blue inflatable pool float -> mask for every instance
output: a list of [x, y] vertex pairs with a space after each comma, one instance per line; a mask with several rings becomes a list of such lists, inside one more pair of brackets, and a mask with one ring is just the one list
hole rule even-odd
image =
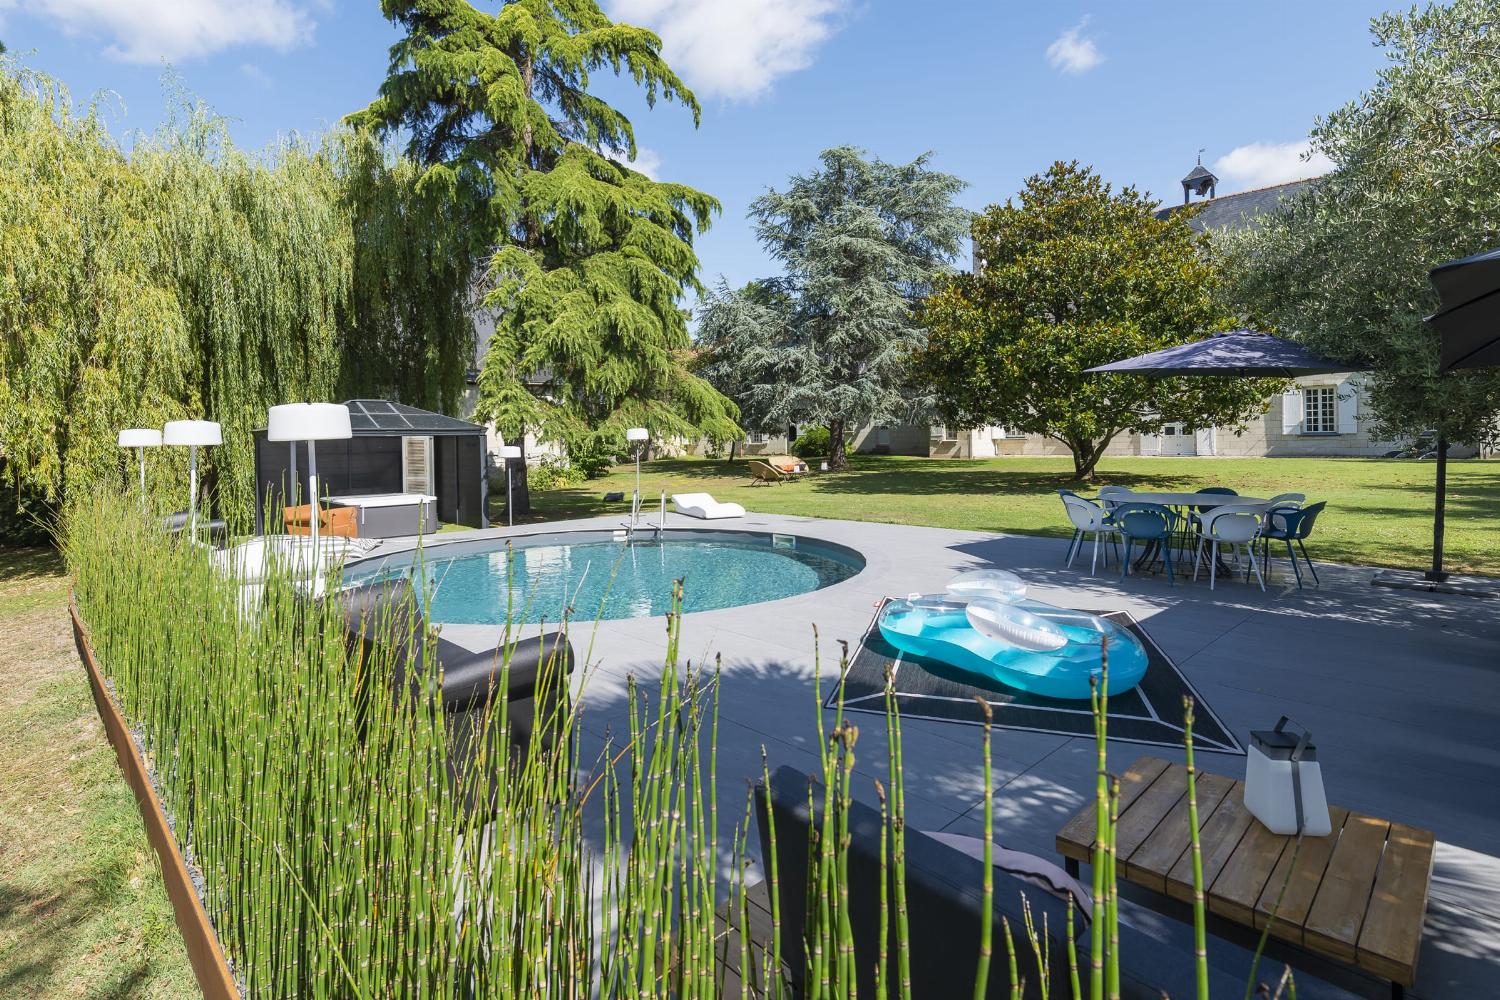
[[877, 621], [884, 640], [904, 653], [924, 657], [1020, 691], [1057, 699], [1086, 700], [1091, 696], [1090, 678], [1102, 673], [1101, 651], [1108, 646], [1110, 695], [1131, 691], [1145, 675], [1149, 660], [1139, 638], [1112, 621], [1084, 612], [1068, 610], [1025, 598], [1025, 585], [1012, 574], [1001, 571], [981, 571], [954, 579], [945, 595], [914, 596], [886, 603]]

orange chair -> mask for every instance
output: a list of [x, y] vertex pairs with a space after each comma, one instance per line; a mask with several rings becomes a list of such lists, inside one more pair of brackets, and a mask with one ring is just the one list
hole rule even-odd
[[[354, 538], [358, 536], [358, 509], [353, 507], [340, 507], [320, 509], [319, 530], [320, 535]], [[312, 507], [309, 503], [283, 509], [283, 521], [285, 533], [292, 535], [311, 535]]]

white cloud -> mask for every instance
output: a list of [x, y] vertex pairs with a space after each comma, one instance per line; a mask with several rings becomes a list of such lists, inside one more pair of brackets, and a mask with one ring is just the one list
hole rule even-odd
[[649, 148], [637, 146], [637, 154], [634, 160], [625, 161], [631, 168], [645, 175], [652, 180], [658, 180], [662, 163], [659, 153]]
[[652, 180], [660, 180], [659, 173], [662, 162], [660, 154], [654, 150], [637, 145], [637, 151], [636, 156], [633, 160], [629, 158], [624, 150], [610, 147], [605, 147], [598, 150], [602, 155], [619, 161], [634, 170], [645, 175]]
[[20, 0], [20, 10], [52, 22], [67, 34], [107, 37], [106, 55], [129, 62], [151, 63], [162, 60], [175, 61], [208, 55], [234, 45], [264, 45], [283, 51], [311, 41], [315, 23], [305, 8], [289, 0]]
[[842, 18], [849, 0], [610, 0], [609, 11], [615, 20], [651, 28], [661, 36], [666, 60], [700, 98], [752, 99], [766, 93], [778, 77], [810, 66], [816, 49], [842, 27]]
[[1323, 174], [1333, 170], [1333, 164], [1322, 152], [1308, 156], [1310, 144], [1307, 140], [1280, 143], [1268, 142], [1255, 142], [1235, 148], [1214, 162], [1213, 170], [1220, 179], [1243, 189], [1251, 189], [1275, 185]]
[[248, 79], [262, 88], [270, 88], [273, 84], [273, 80], [262, 68], [255, 64], [247, 62], [240, 65], [240, 72]]
[[1104, 61], [1104, 57], [1099, 51], [1093, 38], [1082, 34], [1088, 25], [1090, 18], [1086, 16], [1076, 25], [1063, 31], [1045, 50], [1049, 64], [1055, 69], [1067, 74], [1078, 75], [1086, 72]]

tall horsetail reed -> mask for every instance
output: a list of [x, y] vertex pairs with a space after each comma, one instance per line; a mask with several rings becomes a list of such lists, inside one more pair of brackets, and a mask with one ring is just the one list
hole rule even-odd
[[[161, 533], [124, 501], [95, 500], [69, 509], [62, 538], [86, 632], [146, 759], [185, 856], [200, 875], [205, 907], [247, 996], [328, 998], [653, 997], [791, 997], [782, 937], [785, 890], [777, 863], [770, 761], [763, 749], [760, 770], [770, 852], [762, 861], [770, 909], [770, 941], [751, 940], [750, 860], [754, 853], [749, 803], [721, 846], [718, 801], [719, 671], [680, 660], [681, 588], [675, 590], [662, 675], [649, 693], [628, 680], [624, 729], [585, 751], [582, 699], [563, 696], [533, 720], [517, 719], [501, 695], [463, 716], [445, 709], [433, 643], [415, 642], [429, 626], [425, 594], [378, 616], [379, 643], [350, 644], [336, 573], [319, 599], [307, 565], [273, 563], [249, 602], [216, 553]], [[875, 964], [877, 997], [913, 997], [902, 729], [892, 676], [887, 677], [885, 774], [878, 783], [856, 771], [859, 732], [843, 711], [844, 649], [835, 706], [816, 713], [824, 807], [808, 838], [803, 996], [847, 1000]], [[1108, 670], [1095, 688], [1098, 830], [1089, 983], [1082, 983], [1070, 908], [1066, 927], [1072, 997], [1102, 1000], [1120, 989], [1114, 847], [1120, 788], [1106, 770]], [[851, 888], [852, 812], [857, 797], [880, 801], [878, 936], [870, 954], [857, 944]], [[1024, 929], [1041, 975], [1023, 984], [1011, 920], [1000, 921], [1007, 963], [990, 967], [992, 925], [986, 919], [973, 996], [1047, 996], [1050, 937], [1033, 925], [1028, 905]], [[984, 782], [984, 914], [999, 891], [990, 865], [995, 828], [988, 705], [980, 759]], [[719, 959], [724, 915], [739, 926], [739, 979], [731, 986]], [[504, 692], [520, 628], [508, 626], [495, 654], [493, 692]], [[540, 688], [570, 683], [553, 662], [540, 673]], [[532, 739], [512, 738], [530, 721]]]

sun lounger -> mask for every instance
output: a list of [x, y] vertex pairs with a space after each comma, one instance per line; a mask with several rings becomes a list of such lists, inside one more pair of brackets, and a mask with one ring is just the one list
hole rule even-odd
[[675, 494], [671, 497], [676, 513], [700, 519], [718, 519], [740, 517], [744, 516], [745, 510], [740, 504], [729, 502], [718, 502], [709, 493], [689, 493], [685, 494]]
[[775, 455], [773, 456], [762, 456], [761, 460], [775, 469], [785, 477], [792, 479], [802, 476], [808, 472], [808, 465], [800, 459], [789, 455]]
[[753, 485], [772, 484], [779, 484], [787, 478], [780, 470], [762, 461], [750, 461], [748, 464], [749, 470], [753, 478]]

